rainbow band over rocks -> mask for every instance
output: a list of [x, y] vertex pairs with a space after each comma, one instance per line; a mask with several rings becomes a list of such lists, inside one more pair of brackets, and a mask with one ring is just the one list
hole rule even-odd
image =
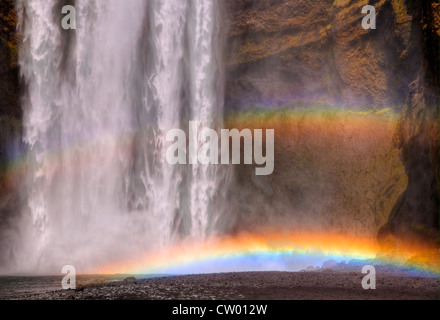
[[[230, 272], [261, 271], [300, 271], [310, 266], [319, 267], [326, 261], [333, 260], [338, 263], [348, 262], [355, 260], [359, 263], [394, 266], [398, 268], [403, 267], [414, 275], [425, 275], [440, 276], [440, 255], [438, 250], [423, 251], [427, 249], [413, 246], [405, 249], [393, 250], [388, 251], [380, 248], [376, 240], [368, 239], [361, 239], [354, 237], [327, 233], [293, 232], [274, 232], [257, 234], [243, 233], [234, 236], [218, 237], [212, 237], [201, 243], [186, 240], [174, 246], [145, 255], [129, 261], [119, 261], [96, 270], [96, 274], [192, 274]], [[428, 262], [424, 259], [419, 258], [429, 254]], [[411, 265], [407, 262], [412, 259]]]
[[[303, 120], [305, 115], [310, 122], [308, 127], [313, 131], [326, 125], [328, 120], [335, 118], [342, 119], [349, 117], [351, 122], [355, 119], [353, 126], [349, 127], [352, 131], [354, 127], [369, 130], [372, 124], [377, 124], [376, 131], [380, 126], [384, 127], [383, 123], [376, 122], [381, 119], [392, 119], [391, 124], [395, 126], [397, 119], [396, 114], [389, 108], [379, 110], [359, 111], [345, 110], [336, 106], [327, 110], [321, 107], [311, 106], [302, 110], [288, 109], [275, 111], [272, 115], [267, 116], [267, 110], [258, 110], [250, 114], [233, 114], [233, 125], [242, 128], [243, 124], [266, 128], [274, 128], [279, 132], [283, 125], [291, 125]], [[116, 152], [130, 152], [134, 137], [142, 132], [131, 130], [124, 132], [117, 132], [107, 136], [100, 136], [87, 141], [75, 140], [75, 138], [67, 144], [68, 148], [61, 149], [51, 148], [40, 158], [42, 171], [60, 171], [61, 159], [63, 167], [77, 168], [77, 162], [86, 163], [91, 170], [96, 166], [100, 165], [99, 161], [93, 157], [96, 148]], [[7, 165], [0, 168], [0, 189], [4, 185], [12, 190], [19, 182], [25, 178], [29, 163], [28, 156], [25, 149], [10, 151], [10, 155]]]
[[[307, 116], [307, 120], [324, 120], [324, 124], [326, 119], [352, 117], [358, 120], [366, 120], [354, 126], [368, 127], [377, 120], [392, 118], [393, 127], [398, 118], [391, 108], [387, 108], [379, 110], [357, 111], [347, 110], [337, 107], [327, 110], [320, 107], [307, 107], [301, 111], [285, 109], [283, 114], [283, 109], [276, 111], [270, 116], [267, 115], [267, 110], [257, 110], [250, 115], [244, 114], [233, 114], [234, 124], [246, 123], [248, 125], [254, 122], [259, 122], [257, 126], [276, 128], [278, 130], [281, 125], [295, 123]], [[76, 161], [81, 157], [82, 162], [92, 165], [96, 162], [93, 158], [93, 153], [96, 148], [123, 151], [129, 152], [134, 137], [142, 132], [132, 130], [124, 132], [119, 132], [106, 136], [99, 136], [91, 140], [83, 141], [74, 139], [67, 144], [70, 147], [63, 149], [51, 148], [42, 157], [41, 161], [45, 163], [45, 166], [58, 164], [59, 160], [68, 161], [63, 165], [75, 167]], [[5, 179], [8, 185], [14, 185], [25, 176], [29, 159], [26, 150], [9, 150], [10, 155], [6, 166], [0, 170], [0, 178]], [[313, 128], [316, 123], [312, 123], [309, 127]], [[376, 118], [368, 118], [371, 116], [376, 116]], [[323, 125], [319, 122], [318, 127]], [[383, 122], [379, 124], [383, 127]], [[268, 120], [272, 121], [268, 124]]]
[[[258, 233], [241, 233], [233, 236], [213, 237], [200, 241], [186, 240], [167, 248], [136, 257], [130, 260], [118, 261], [97, 268], [91, 273], [108, 274], [188, 274], [239, 271], [298, 271], [311, 266], [318, 267], [330, 259], [338, 262], [354, 260], [372, 260], [376, 263], [406, 266], [409, 260], [413, 263], [410, 268], [416, 272], [440, 275], [440, 255], [438, 249], [428, 251], [424, 248], [412, 246], [397, 250], [385, 250], [379, 246], [376, 239], [361, 238], [355, 235], [343, 235], [319, 232], [303, 231], [290, 231], [282, 232], [278, 230]], [[257, 112], [234, 119], [233, 125], [254, 124], [258, 127], [264, 125], [274, 127], [280, 130], [293, 124], [307, 116], [308, 127], [312, 133], [317, 132], [318, 137], [323, 134], [319, 129], [338, 130], [339, 126], [328, 126], [330, 119], [345, 119], [347, 128], [358, 136], [366, 136], [384, 124], [378, 120], [384, 119], [388, 121], [390, 129], [395, 127], [396, 118], [389, 108], [377, 111], [357, 112], [338, 110], [333, 112], [316, 110], [304, 113], [294, 111], [285, 113], [279, 112], [269, 117], [263, 112]], [[93, 157], [96, 147], [111, 151], [128, 152], [131, 148], [132, 139], [138, 132], [126, 132], [104, 137], [100, 136], [91, 141], [72, 141], [68, 149], [61, 150], [53, 149], [44, 155], [41, 167], [41, 171], [61, 172], [64, 167], [76, 169], [79, 158], [90, 170], [100, 163]], [[13, 158], [4, 178], [13, 186], [26, 175], [27, 165], [26, 153]]]

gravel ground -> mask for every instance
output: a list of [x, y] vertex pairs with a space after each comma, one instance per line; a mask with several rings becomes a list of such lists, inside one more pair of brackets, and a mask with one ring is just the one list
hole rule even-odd
[[328, 272], [254, 272], [195, 275], [123, 281], [92, 285], [82, 286], [74, 290], [49, 292], [42, 294], [20, 297], [20, 299], [33, 300], [175, 300], [304, 300], [328, 299], [332, 300], [347, 299], [353, 300], [364, 299], [386, 300], [403, 299], [423, 299], [436, 300], [440, 299], [439, 278], [433, 277], [413, 277], [388, 274], [377, 274], [377, 290], [363, 290], [361, 284], [363, 275], [355, 272]]

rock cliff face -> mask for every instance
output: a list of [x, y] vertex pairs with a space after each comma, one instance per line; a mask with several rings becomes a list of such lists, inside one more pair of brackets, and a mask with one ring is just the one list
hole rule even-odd
[[18, 60], [17, 40], [16, 29], [17, 17], [14, 10], [14, 2], [11, 0], [2, 0], [0, 3], [0, 192], [6, 188], [3, 176], [7, 163], [7, 159], [11, 157], [15, 144], [19, 143], [21, 135], [21, 121], [22, 113], [20, 103], [18, 68], [17, 60]]
[[414, 24], [421, 25], [421, 31], [423, 39], [422, 46], [424, 54], [422, 68], [412, 76], [416, 79], [409, 85], [406, 104], [402, 114], [402, 118], [397, 137], [399, 146], [403, 151], [403, 160], [409, 180], [407, 190], [399, 199], [392, 211], [388, 223], [380, 230], [379, 239], [385, 242], [387, 237], [392, 236], [399, 238], [407, 237], [414, 238], [424, 241], [429, 240], [438, 246], [439, 234], [439, 134], [439, 74], [440, 58], [439, 54], [440, 34], [440, 6], [439, 1], [416, 1], [411, 4], [414, 15]]
[[363, 30], [361, 23], [363, 17], [362, 8], [368, 1], [319, 0], [315, 1], [299, 0], [292, 1], [268, 0], [226, 0], [228, 11], [227, 19], [231, 27], [227, 57], [229, 79], [227, 89], [227, 103], [230, 108], [252, 104], [274, 105], [283, 104], [294, 99], [303, 100], [321, 100], [352, 107], [380, 107], [401, 106], [405, 102], [409, 84], [413, 81], [423, 65], [422, 28], [421, 23], [414, 23], [415, 15], [414, 10], [404, 0], [380, 1], [369, 1], [377, 9], [377, 30]]
[[[352, 108], [358, 107], [371, 109], [391, 107], [402, 115], [396, 138], [396, 146], [402, 150], [402, 159], [409, 179], [407, 189], [401, 196], [392, 210], [388, 221], [379, 233], [379, 239], [384, 242], [390, 235], [394, 240], [405, 237], [427, 240], [437, 243], [439, 229], [438, 134], [439, 46], [439, 1], [378, 0], [374, 1], [332, 0], [225, 0], [227, 7], [227, 18], [230, 29], [226, 57], [227, 65], [226, 106], [229, 111], [255, 106], [271, 108], [296, 100], [301, 104], [306, 101], [324, 101]], [[364, 30], [361, 26], [363, 15], [361, 9], [366, 4], [374, 5], [377, 11], [377, 30]]]
[[2, 93], [0, 96], [0, 114], [7, 114], [18, 119], [21, 118], [21, 109], [19, 105], [18, 76], [18, 69], [17, 60], [18, 56], [17, 45], [16, 28], [17, 18], [14, 9], [13, 1], [9, 0], [3, 0], [0, 4], [0, 89]]
[[1, 170], [5, 163], [10, 147], [10, 142], [15, 140], [19, 135], [19, 125], [22, 114], [19, 102], [19, 92], [18, 69], [17, 61], [18, 55], [17, 47], [16, 28], [17, 18], [14, 9], [14, 4], [12, 0], [2, 0], [0, 3], [0, 191], [1, 189]]

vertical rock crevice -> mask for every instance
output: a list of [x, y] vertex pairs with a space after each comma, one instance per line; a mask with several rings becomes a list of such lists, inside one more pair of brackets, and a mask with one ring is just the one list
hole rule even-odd
[[[406, 104], [402, 116], [396, 138], [397, 145], [403, 152], [402, 159], [409, 179], [407, 189], [402, 195], [391, 212], [388, 223], [380, 231], [378, 237], [381, 242], [385, 244], [389, 236], [395, 237], [390, 241], [414, 241], [428, 243], [438, 247], [439, 233], [439, 96], [439, 64], [439, 37], [440, 33], [439, 16], [439, 0], [434, 0], [428, 1], [408, 1], [404, 2], [412, 13], [412, 27], [423, 35], [421, 46], [423, 50], [423, 67], [418, 74], [413, 74], [414, 80], [409, 84]], [[420, 43], [411, 43], [412, 47]]]

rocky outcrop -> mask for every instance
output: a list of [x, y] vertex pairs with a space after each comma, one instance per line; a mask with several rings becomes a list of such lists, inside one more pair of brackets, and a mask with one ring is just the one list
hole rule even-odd
[[[412, 22], [413, 18], [404, 0], [382, 1], [370, 1], [377, 9], [377, 30], [363, 30], [361, 23], [363, 18], [362, 9], [366, 1], [319, 0], [315, 1], [298, 0], [294, 1], [266, 0], [226, 0], [230, 33], [228, 51], [226, 55], [228, 70], [227, 95], [226, 100], [228, 109], [254, 104], [273, 106], [285, 104], [293, 100], [322, 101], [353, 107], [377, 108], [404, 105], [408, 84], [414, 80], [413, 75], [422, 67], [423, 55], [421, 47], [422, 35]], [[415, 44], [409, 49], [409, 43]]]
[[17, 62], [18, 58], [16, 31], [17, 18], [14, 9], [13, 0], [3, 0], [0, 4], [0, 92], [0, 114], [14, 117], [20, 120], [21, 116], [21, 110], [19, 106], [18, 66]]
[[20, 137], [20, 125], [22, 114], [19, 102], [20, 96], [19, 92], [18, 69], [18, 65], [17, 61], [18, 57], [16, 29], [17, 18], [14, 9], [14, 2], [11, 0], [2, 0], [0, 4], [0, 191], [2, 187], [1, 173], [6, 165], [6, 161], [13, 145], [10, 145]]
[[341, 80], [335, 70], [335, 66], [331, 48], [331, 41], [332, 3], [328, 1], [305, 1], [249, 0], [245, 1], [233, 0], [227, 0], [228, 24], [230, 28], [230, 35], [226, 52], [227, 70], [226, 104], [229, 109], [252, 104], [271, 106], [285, 104], [293, 99], [307, 99], [330, 98], [340, 91]]
[[413, 28], [419, 31], [423, 36], [423, 60], [422, 69], [414, 75], [416, 79], [408, 86], [408, 96], [397, 135], [399, 147], [403, 150], [403, 160], [409, 180], [406, 192], [402, 194], [392, 211], [388, 223], [380, 230], [379, 239], [386, 244], [388, 238], [392, 237], [391, 241], [395, 242], [413, 240], [429, 242], [437, 247], [439, 239], [439, 125], [439, 73], [440, 58], [439, 54], [440, 34], [440, 1], [430, 1], [414, 1], [412, 5], [413, 19]]
[[[410, 238], [437, 244], [439, 229], [438, 113], [439, 67], [439, 1], [378, 0], [374, 1], [334, 0], [300, 1], [278, 0], [226, 0], [228, 21], [230, 26], [226, 57], [227, 65], [226, 104], [227, 110], [239, 110], [255, 106], [271, 108], [297, 101], [295, 105], [302, 105], [308, 101], [323, 101], [351, 108], [362, 107], [369, 109], [392, 107], [403, 116], [396, 134], [396, 146], [402, 150], [402, 159], [409, 180], [407, 190], [400, 196], [379, 236], [381, 242], [390, 235], [395, 239]], [[368, 3], [374, 5], [377, 11], [377, 30], [364, 30], [361, 26], [362, 15], [361, 8]]]

